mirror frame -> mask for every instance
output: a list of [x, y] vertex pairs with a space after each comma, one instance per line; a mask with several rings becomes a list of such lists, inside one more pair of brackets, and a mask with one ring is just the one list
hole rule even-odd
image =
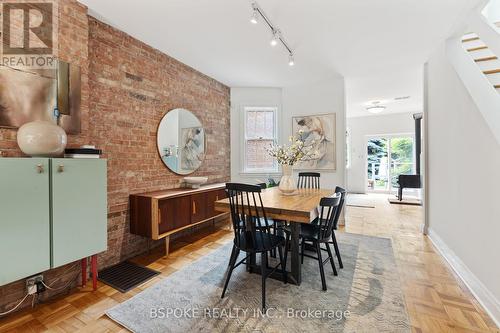
[[[181, 176], [186, 177], [200, 170], [205, 161], [207, 153], [207, 138], [206, 131], [205, 127], [200, 119], [191, 111], [182, 107], [178, 107], [169, 110], [164, 113], [161, 117], [158, 123], [156, 131], [156, 150], [161, 163], [166, 169], [175, 174]], [[194, 115], [201, 125], [203, 129], [204, 141], [204, 155], [199, 167], [195, 170], [189, 173], [183, 174], [177, 172], [171, 169], [163, 162], [161, 154], [158, 145], [158, 138], [159, 130], [162, 120], [166, 117], [168, 113], [175, 110], [179, 110], [179, 109], [187, 111]]]

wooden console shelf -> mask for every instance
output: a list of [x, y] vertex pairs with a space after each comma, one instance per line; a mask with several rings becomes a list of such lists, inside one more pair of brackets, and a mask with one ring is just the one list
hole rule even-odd
[[169, 249], [169, 238], [171, 234], [178, 232], [182, 230], [228, 214], [215, 211], [215, 201], [226, 198], [225, 187], [224, 183], [203, 186], [197, 189], [184, 189], [184, 188], [150, 192], [130, 195], [130, 229], [131, 233], [157, 240], [164, 238], [165, 240], [166, 255], [168, 255]]

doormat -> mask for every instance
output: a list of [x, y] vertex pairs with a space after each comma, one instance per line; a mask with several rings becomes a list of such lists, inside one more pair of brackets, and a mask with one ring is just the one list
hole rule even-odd
[[97, 278], [102, 282], [124, 293], [138, 286], [143, 284], [160, 273], [160, 272], [126, 261], [100, 271]]

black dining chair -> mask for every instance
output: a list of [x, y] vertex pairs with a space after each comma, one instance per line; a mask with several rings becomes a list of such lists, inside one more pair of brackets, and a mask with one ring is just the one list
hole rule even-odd
[[[234, 230], [234, 241], [227, 274], [221, 298], [224, 298], [233, 270], [242, 263], [251, 264], [250, 257], [261, 253], [260, 273], [262, 278], [262, 309], [266, 308], [265, 294], [266, 286], [266, 278], [277, 270], [281, 266], [280, 270], [283, 276], [283, 283], [287, 282], [286, 267], [282, 250], [285, 242], [285, 237], [274, 235], [271, 230], [264, 208], [261, 196], [261, 187], [253, 185], [234, 183], [226, 183], [226, 191], [230, 204], [231, 218]], [[273, 269], [269, 267], [267, 253], [276, 249], [278, 250], [280, 261]], [[246, 257], [236, 263], [241, 250], [246, 253]]]
[[334, 222], [334, 226], [332, 232], [332, 241], [329, 243], [333, 244], [336, 256], [338, 260], [340, 269], [343, 269], [343, 265], [339, 249], [338, 244], [335, 233], [335, 230], [337, 230], [339, 218], [340, 218], [342, 211], [343, 208], [345, 204], [345, 199], [347, 194], [346, 190], [338, 186], [335, 189], [335, 193], [340, 193], [341, 197], [338, 209], [337, 209]]
[[311, 189], [309, 188], [318, 189], [320, 188], [320, 173], [314, 172], [299, 172], [298, 177], [297, 186], [299, 189], [306, 188]]
[[[302, 241], [301, 246], [301, 260], [303, 264], [304, 256], [318, 260], [322, 284], [322, 290], [327, 291], [324, 269], [326, 262], [330, 261], [334, 275], [338, 275], [335, 265], [329, 243], [333, 233], [334, 223], [335, 217], [339, 207], [341, 199], [341, 193], [337, 193], [333, 196], [329, 197], [325, 197], [320, 200], [320, 210], [318, 218], [310, 224], [303, 224], [301, 230], [301, 237]], [[305, 253], [306, 242], [312, 243], [312, 247], [316, 254], [316, 257], [310, 255]], [[290, 233], [286, 232], [286, 244], [289, 244], [290, 240]], [[328, 253], [328, 257], [324, 261], [321, 251], [325, 251]], [[325, 250], [320, 246], [325, 243]], [[287, 259], [287, 255], [285, 253], [285, 260]]]

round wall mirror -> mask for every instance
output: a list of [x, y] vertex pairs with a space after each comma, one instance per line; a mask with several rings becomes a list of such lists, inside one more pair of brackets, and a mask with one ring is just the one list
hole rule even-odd
[[160, 156], [164, 164], [172, 171], [181, 175], [187, 175], [197, 170], [201, 165], [205, 157], [205, 132], [200, 121], [193, 113], [188, 110], [178, 108], [170, 111], [163, 117], [159, 125], [157, 135], [157, 144]]

